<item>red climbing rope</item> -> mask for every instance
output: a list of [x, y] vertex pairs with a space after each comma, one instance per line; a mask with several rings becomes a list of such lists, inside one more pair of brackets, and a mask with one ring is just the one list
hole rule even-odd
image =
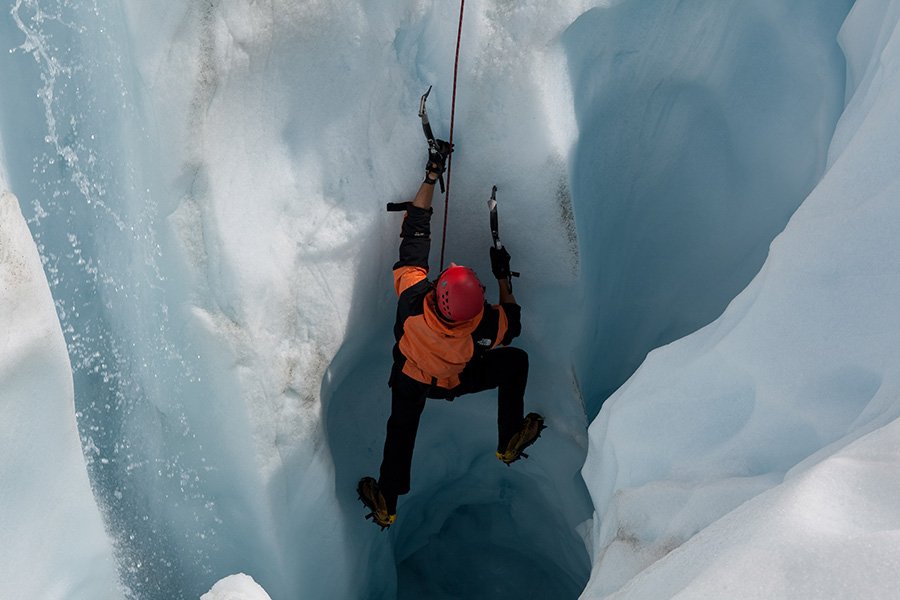
[[[451, 108], [451, 117], [449, 139], [452, 148], [455, 116], [455, 106], [456, 98], [458, 69], [465, 0], [461, 0], [460, 5], [460, 11], [458, 31], [454, 68]], [[446, 238], [450, 193], [452, 158], [452, 154], [448, 157], [447, 168], [444, 219], [442, 236], [440, 266], [440, 271], [444, 270], [444, 254]]]

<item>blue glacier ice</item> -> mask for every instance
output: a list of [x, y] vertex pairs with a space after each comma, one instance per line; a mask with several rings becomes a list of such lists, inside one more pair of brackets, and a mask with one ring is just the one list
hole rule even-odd
[[3, 325], [0, 352], [0, 464], [0, 531], [3, 541], [0, 551], [0, 597], [18, 598], [114, 597], [120, 593], [112, 546], [104, 530], [103, 523], [89, 483], [75, 421], [71, 369], [64, 340], [38, 253], [14, 195], [0, 191], [0, 313]]

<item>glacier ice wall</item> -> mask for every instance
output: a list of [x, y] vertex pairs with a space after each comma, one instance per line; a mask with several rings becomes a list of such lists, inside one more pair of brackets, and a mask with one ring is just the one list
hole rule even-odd
[[595, 416], [602, 402], [632, 374], [650, 350], [688, 334], [718, 317], [732, 298], [747, 285], [765, 260], [767, 247], [824, 172], [828, 144], [843, 103], [844, 63], [835, 35], [852, 2], [685, 2], [674, 0], [634, 0], [595, 7], [579, 17], [562, 37], [568, 60], [579, 133], [571, 159], [572, 189], [582, 254], [586, 304], [578, 370], [590, 417]]
[[89, 484], [75, 422], [71, 371], [65, 345], [38, 254], [15, 197], [0, 189], [0, 332], [0, 482], [0, 566], [0, 598], [84, 599], [121, 597], [110, 540], [107, 536]]
[[[135, 36], [119, 3], [39, 2], [20, 1], [2, 21], [2, 39], [18, 44], [0, 56], [4, 85], [2, 120], [8, 183], [20, 195], [51, 284], [74, 370], [75, 398], [92, 480], [109, 529], [115, 537], [120, 577], [134, 597], [196, 597], [223, 573], [250, 570], [281, 596], [307, 578], [313, 561], [299, 561], [290, 549], [298, 546], [277, 523], [284, 519], [296, 527], [329, 528], [327, 504], [287, 483], [278, 459], [280, 440], [289, 448], [283, 452], [299, 462], [297, 473], [324, 473], [317, 481], [327, 480], [327, 460], [315, 454], [315, 418], [303, 420], [298, 407], [310, 405], [290, 390], [289, 350], [279, 354], [280, 362], [252, 349], [241, 309], [228, 299], [231, 271], [219, 261], [218, 247], [205, 236], [195, 216], [200, 177], [181, 176], [183, 154], [163, 136], [134, 51], [140, 50], [139, 37], [169, 31], [138, 22]], [[224, 286], [212, 290], [222, 298], [211, 300], [202, 279], [195, 287], [184, 254], [212, 264]], [[190, 35], [194, 10], [188, 6], [174, 23]], [[267, 371], [253, 372], [264, 362], [285, 375], [269, 378]], [[276, 427], [282, 423], [297, 430], [277, 440]], [[279, 415], [269, 408], [284, 398], [289, 407]], [[321, 560], [339, 563], [320, 545]], [[174, 12], [160, 10], [159, 18], [169, 24]], [[260, 421], [272, 427], [254, 438]], [[308, 449], [307, 454], [290, 453], [291, 446]], [[178, 236], [195, 225], [196, 236]], [[326, 582], [342, 595], [340, 582]], [[167, 220], [179, 204], [185, 208]], [[188, 244], [181, 255], [179, 238]]]
[[845, 21], [838, 36], [848, 64], [846, 104], [829, 148], [827, 171], [775, 241], [760, 273], [715, 322], [696, 333], [651, 353], [636, 374], [608, 401], [590, 429], [592, 447], [584, 470], [601, 525], [595, 529], [594, 570], [584, 598], [617, 597], [878, 597], [897, 587], [896, 531], [900, 518], [893, 500], [899, 484], [896, 438], [900, 376], [896, 332], [900, 322], [896, 299], [900, 286], [896, 265], [897, 159], [900, 154], [898, 31], [900, 3], [859, 0]]

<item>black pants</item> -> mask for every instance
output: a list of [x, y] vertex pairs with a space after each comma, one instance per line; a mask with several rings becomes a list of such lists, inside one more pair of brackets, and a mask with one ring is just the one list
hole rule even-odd
[[525, 351], [517, 348], [504, 347], [487, 351], [471, 361], [460, 375], [460, 385], [449, 390], [416, 381], [395, 369], [392, 379], [392, 412], [387, 424], [387, 432], [380, 474], [379, 485], [389, 503], [395, 502], [396, 496], [407, 493], [410, 488], [410, 475], [413, 452], [420, 418], [427, 398], [440, 399], [451, 399], [467, 394], [498, 388], [498, 449], [505, 450], [509, 439], [520, 429], [524, 416], [524, 394], [527, 382], [528, 368], [528, 356]]

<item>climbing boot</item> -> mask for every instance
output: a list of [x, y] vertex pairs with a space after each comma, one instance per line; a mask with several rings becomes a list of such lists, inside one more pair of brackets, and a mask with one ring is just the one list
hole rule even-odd
[[363, 477], [358, 484], [357, 491], [360, 499], [367, 508], [371, 511], [366, 517], [381, 527], [382, 531], [392, 525], [396, 519], [395, 509], [391, 510], [375, 479], [371, 477]]
[[542, 416], [536, 413], [529, 413], [525, 418], [519, 431], [512, 436], [505, 450], [498, 450], [496, 453], [497, 458], [508, 465], [522, 458], [528, 458], [528, 455], [523, 452], [523, 450], [534, 443], [540, 436], [542, 430], [546, 428], [544, 421]]

